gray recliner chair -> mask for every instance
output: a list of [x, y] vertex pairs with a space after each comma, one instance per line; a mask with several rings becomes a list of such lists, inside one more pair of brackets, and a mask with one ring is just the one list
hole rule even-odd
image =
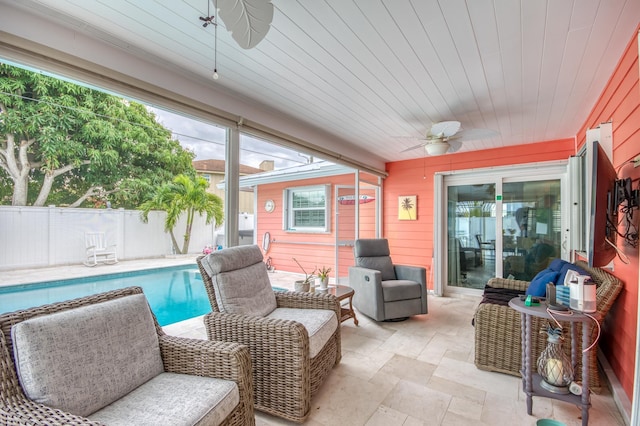
[[389, 247], [387, 239], [357, 239], [354, 246], [355, 266], [349, 267], [349, 284], [355, 291], [353, 302], [354, 306], [363, 314], [377, 321], [406, 319], [410, 316], [427, 313], [426, 269], [422, 267], [399, 265], [394, 265], [391, 260]]

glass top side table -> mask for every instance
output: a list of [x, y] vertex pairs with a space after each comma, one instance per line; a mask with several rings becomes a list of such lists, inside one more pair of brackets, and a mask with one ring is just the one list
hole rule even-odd
[[316, 288], [315, 292], [320, 292], [335, 295], [339, 302], [348, 299], [348, 303], [344, 305], [341, 303], [341, 314], [340, 321], [343, 322], [353, 317], [354, 323], [357, 327], [358, 321], [356, 317], [355, 311], [353, 310], [352, 299], [355, 293], [354, 289], [348, 286], [338, 285], [330, 286], [326, 289], [322, 289]]

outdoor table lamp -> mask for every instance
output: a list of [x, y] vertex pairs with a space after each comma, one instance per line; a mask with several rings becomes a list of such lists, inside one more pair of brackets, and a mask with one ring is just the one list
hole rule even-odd
[[562, 394], [569, 394], [569, 386], [573, 380], [574, 376], [573, 366], [570, 359], [565, 353], [562, 346], [563, 337], [562, 334], [562, 328], [553, 328], [550, 326], [544, 331], [548, 334], [547, 342], [547, 346], [540, 355], [537, 361], [537, 367], [538, 373], [542, 378], [540, 385], [543, 388], [553, 393]]

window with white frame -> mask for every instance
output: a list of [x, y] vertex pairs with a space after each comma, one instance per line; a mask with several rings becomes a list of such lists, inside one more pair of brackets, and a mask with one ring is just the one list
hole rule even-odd
[[326, 185], [320, 185], [316, 186], [288, 188], [284, 192], [284, 199], [286, 204], [286, 208], [284, 222], [285, 229], [289, 231], [308, 232], [328, 232], [330, 229], [329, 223], [330, 193], [330, 186]]

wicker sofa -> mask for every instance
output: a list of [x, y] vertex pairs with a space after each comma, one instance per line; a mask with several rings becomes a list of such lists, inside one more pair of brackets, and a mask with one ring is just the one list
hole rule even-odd
[[131, 287], [86, 297], [0, 315], [0, 425], [54, 425], [107, 424], [236, 425], [255, 425], [250, 355], [247, 347], [239, 344], [173, 337], [164, 334], [139, 287]]
[[[485, 296], [474, 314], [475, 340], [475, 365], [480, 369], [520, 376], [521, 366], [521, 314], [506, 305], [509, 298], [525, 292], [531, 282], [499, 278], [492, 278], [485, 289]], [[585, 262], [578, 261], [574, 264], [586, 271], [597, 285], [597, 309], [601, 324], [622, 288], [622, 283], [619, 279], [602, 269], [589, 267]], [[598, 391], [602, 385], [600, 375], [598, 371], [596, 351], [592, 350], [589, 357], [590, 386], [592, 390]], [[535, 360], [547, 345], [545, 334], [534, 334], [532, 341], [532, 354]], [[546, 329], [547, 320], [535, 317], [532, 320], [532, 330]], [[581, 380], [581, 357], [576, 369], [576, 380]], [[570, 339], [565, 339], [564, 349], [570, 354]], [[581, 346], [581, 326], [578, 326], [579, 343]], [[569, 330], [569, 324], [564, 322], [565, 330]], [[499, 297], [486, 297], [490, 293]], [[502, 304], [496, 300], [503, 296]]]

